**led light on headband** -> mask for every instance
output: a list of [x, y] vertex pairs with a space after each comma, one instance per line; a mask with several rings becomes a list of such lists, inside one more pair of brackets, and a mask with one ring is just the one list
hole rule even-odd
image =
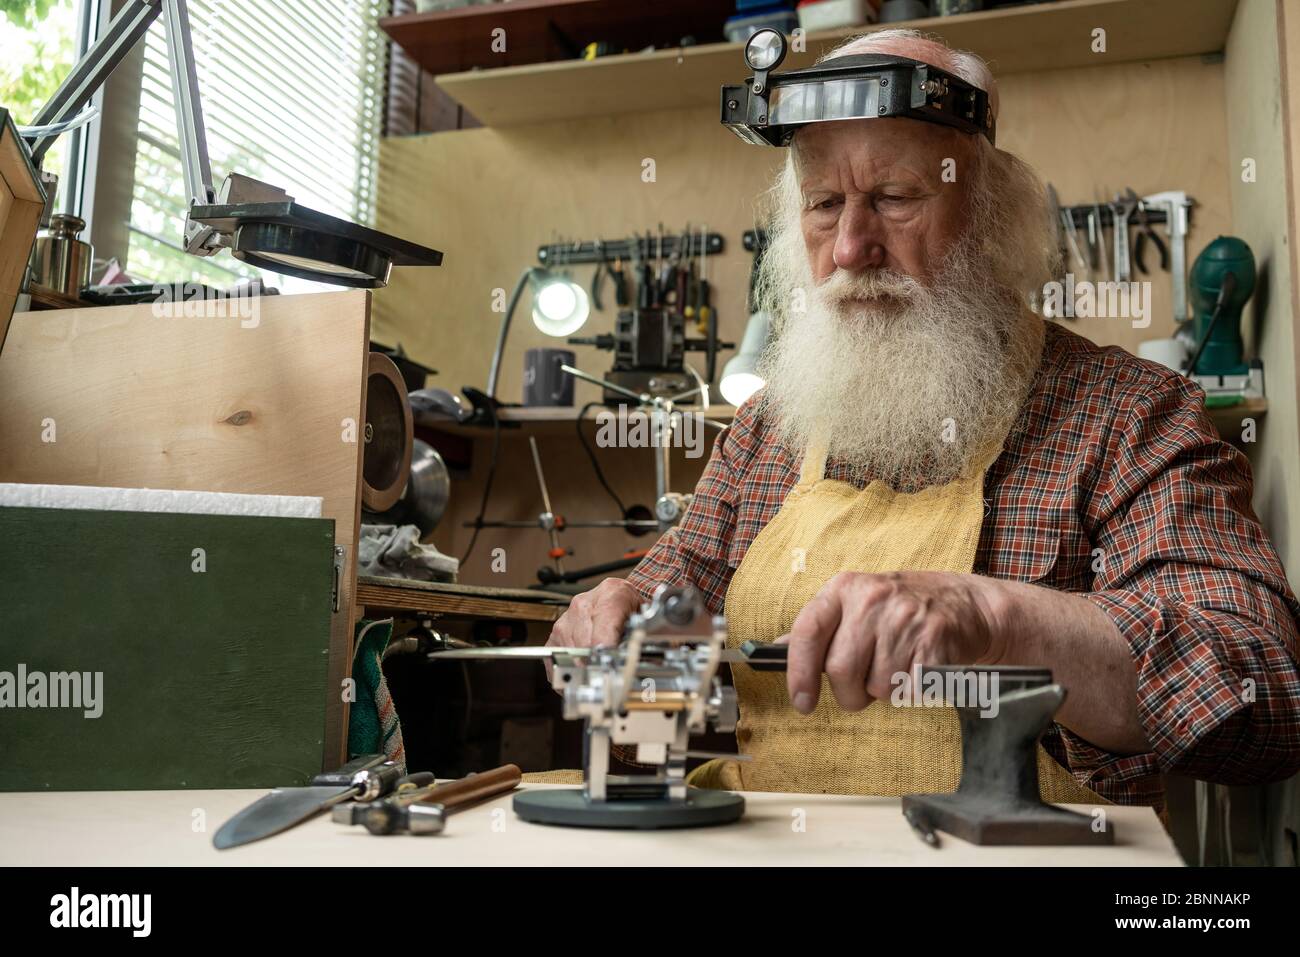
[[747, 142], [759, 145], [788, 146], [795, 133], [807, 123], [900, 116], [946, 125], [968, 133], [979, 133], [994, 141], [995, 127], [987, 92], [946, 71], [914, 59], [888, 54], [864, 54], [835, 57], [806, 69], [772, 73], [785, 59], [787, 48], [785, 36], [772, 28], [757, 31], [745, 46], [745, 62], [754, 72], [745, 84], [723, 86], [721, 98], [721, 122]]

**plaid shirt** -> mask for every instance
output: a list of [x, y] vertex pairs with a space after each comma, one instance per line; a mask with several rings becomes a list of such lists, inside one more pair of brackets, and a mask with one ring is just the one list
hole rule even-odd
[[[1128, 642], [1137, 668], [1139, 711], [1152, 751], [1116, 756], [1055, 723], [1043, 737], [1044, 747], [1081, 782], [1115, 803], [1163, 804], [1162, 771], [1223, 783], [1252, 783], [1283, 778], [1300, 769], [1300, 668], [1297, 661], [1297, 603], [1278, 558], [1251, 507], [1252, 481], [1246, 457], [1222, 440], [1203, 411], [1202, 391], [1187, 379], [1114, 347], [1102, 348], [1049, 322], [1042, 363], [1020, 418], [985, 480], [986, 514], [973, 571], [1082, 594], [1107, 613]], [[681, 525], [662, 537], [627, 580], [647, 597], [659, 583], [692, 584], [702, 590], [712, 611], [721, 611], [731, 575], [798, 479], [799, 456], [777, 443], [755, 402], [749, 402], [719, 439]], [[847, 468], [831, 461], [825, 477], [851, 482]]]

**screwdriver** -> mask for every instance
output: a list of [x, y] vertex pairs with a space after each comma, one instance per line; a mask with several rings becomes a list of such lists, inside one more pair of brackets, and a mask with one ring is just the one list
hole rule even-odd
[[689, 304], [688, 288], [689, 284], [689, 275], [687, 270], [679, 265], [675, 267], [674, 281], [675, 279], [674, 302], [676, 310], [680, 313], [685, 314]]
[[701, 266], [697, 297], [697, 333], [701, 335], [709, 335], [712, 310], [710, 298], [710, 287], [707, 278], [707, 247], [708, 239], [707, 226], [702, 226], [701, 235]]
[[614, 282], [615, 299], [617, 306], [628, 306], [630, 302], [626, 284], [626, 278], [621, 257], [616, 257], [613, 267], [608, 270]]
[[685, 302], [684, 315], [688, 321], [694, 320], [698, 312], [699, 295], [698, 274], [696, 262], [693, 257], [690, 261], [686, 284], [687, 288]]

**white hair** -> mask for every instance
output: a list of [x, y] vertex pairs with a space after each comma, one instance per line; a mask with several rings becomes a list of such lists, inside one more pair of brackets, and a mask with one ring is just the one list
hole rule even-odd
[[992, 73], [985, 60], [973, 52], [953, 49], [936, 37], [912, 28], [892, 28], [849, 37], [818, 59], [818, 63], [837, 57], [869, 52], [880, 47], [908, 47], [926, 55], [912, 57], [947, 71], [988, 94], [989, 102], [995, 117], [998, 111], [998, 90]]

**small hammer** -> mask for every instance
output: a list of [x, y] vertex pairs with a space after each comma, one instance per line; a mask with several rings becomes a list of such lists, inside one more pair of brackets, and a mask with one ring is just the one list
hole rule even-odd
[[333, 818], [336, 823], [354, 825], [363, 824], [371, 834], [382, 835], [403, 832], [419, 835], [436, 834], [444, 830], [447, 817], [452, 813], [479, 801], [513, 789], [521, 782], [521, 769], [516, 765], [508, 764], [489, 771], [471, 774], [456, 781], [408, 790], [377, 802], [340, 804], [333, 807]]

